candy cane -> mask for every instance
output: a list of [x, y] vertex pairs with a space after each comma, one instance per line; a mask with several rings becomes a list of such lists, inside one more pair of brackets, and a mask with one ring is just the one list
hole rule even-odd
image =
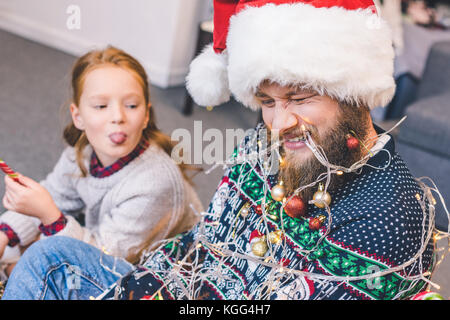
[[8, 175], [15, 181], [20, 183], [18, 178], [18, 174], [11, 169], [0, 157], [0, 168], [4, 173]]

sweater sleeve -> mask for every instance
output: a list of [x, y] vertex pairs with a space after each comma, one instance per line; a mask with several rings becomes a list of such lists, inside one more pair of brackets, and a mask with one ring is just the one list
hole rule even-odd
[[[73, 148], [69, 147], [65, 149], [53, 170], [40, 184], [48, 190], [57, 207], [63, 212], [67, 213], [79, 211], [84, 207], [84, 203], [79, 197], [74, 185], [74, 180], [79, 174], [79, 170], [74, 158]], [[20, 245], [25, 246], [29, 244], [36, 239], [40, 232], [38, 228], [41, 222], [38, 218], [28, 216], [12, 211], [7, 211], [0, 216], [0, 222], [8, 225], [17, 235], [20, 240]]]
[[80, 211], [84, 208], [84, 203], [81, 199], [75, 185], [75, 181], [81, 177], [81, 173], [76, 162], [74, 150], [72, 147], [68, 147], [64, 151], [54, 169], [40, 184], [47, 189], [56, 205], [63, 213], [68, 213]]
[[[200, 232], [201, 223], [197, 223], [193, 228], [176, 236], [174, 241], [171, 241], [161, 248], [149, 253], [145, 259], [144, 263], [120, 279], [108, 289], [103, 292], [97, 299], [107, 300], [116, 299], [122, 300], [137, 299], [144, 300], [161, 298], [164, 300], [180, 299], [179, 294], [184, 292], [178, 285], [183, 282], [171, 283], [162, 289], [161, 286], [167, 279], [163, 275], [169, 273], [178, 260], [185, 259], [198, 238], [197, 236]], [[228, 181], [228, 171], [222, 179], [209, 207], [207, 212], [214, 213], [218, 207], [213, 204], [215, 198], [221, 198], [221, 192], [220, 187], [224, 182]], [[200, 260], [204, 259], [204, 254], [190, 258]]]
[[160, 163], [145, 171], [136, 171], [132, 173], [104, 198], [101, 210], [106, 210], [100, 214], [100, 220], [97, 227], [89, 229], [80, 225], [76, 220], [69, 216], [66, 227], [58, 233], [58, 235], [69, 236], [81, 240], [104, 250], [111, 255], [123, 257], [136, 253], [140, 250], [144, 242], [152, 243], [168, 237], [183, 215], [184, 207], [184, 186], [181, 174], [176, 166], [166, 163]]

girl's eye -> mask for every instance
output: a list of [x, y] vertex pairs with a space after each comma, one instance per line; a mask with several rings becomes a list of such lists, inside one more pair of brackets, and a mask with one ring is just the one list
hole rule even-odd
[[131, 104], [127, 105], [128, 108], [133, 109], [137, 108], [137, 104]]
[[94, 108], [97, 109], [103, 109], [107, 107], [106, 105], [95, 105]]

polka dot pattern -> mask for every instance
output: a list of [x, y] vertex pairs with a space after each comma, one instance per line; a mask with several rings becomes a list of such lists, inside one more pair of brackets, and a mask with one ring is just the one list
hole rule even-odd
[[[370, 272], [366, 265], [377, 266], [381, 263], [393, 267], [407, 262], [420, 251], [429, 213], [423, 210], [416, 196], [424, 194], [401, 158], [394, 150], [394, 143], [391, 138], [384, 146], [385, 153], [381, 151], [371, 158], [358, 176], [332, 194], [331, 212], [332, 224], [326, 238], [328, 248], [333, 247], [338, 254], [327, 258], [332, 249], [315, 258], [304, 256], [296, 251], [301, 240], [294, 237], [303, 234], [308, 241], [318, 233], [303, 226], [306, 231], [291, 232], [287, 235], [293, 238], [286, 247], [279, 246], [272, 256], [276, 261], [283, 262], [283, 266], [316, 274], [329, 275], [333, 269], [334, 275], [360, 267], [358, 276]], [[185, 291], [180, 288], [179, 283], [171, 281], [159, 291], [165, 280], [162, 275], [175, 272], [174, 267], [183, 256], [201, 235], [215, 245], [233, 240], [236, 231], [236, 242], [227, 246], [230, 251], [243, 253], [251, 251], [249, 238], [255, 229], [254, 221], [259, 221], [259, 216], [254, 212], [243, 220], [237, 216], [240, 209], [248, 200], [247, 196], [251, 190], [238, 190], [228, 171], [217, 191], [208, 211], [219, 216], [219, 224], [204, 231], [198, 226], [177, 238], [175, 248], [171, 244], [156, 252], [144, 264], [145, 268], [131, 273], [104, 297], [126, 299], [132, 294], [134, 298], [159, 292], [165, 299], [186, 298]], [[275, 272], [269, 267], [251, 260], [226, 257], [219, 265], [219, 254], [208, 246], [200, 246], [194, 257], [201, 262], [203, 272], [209, 272], [208, 281], [202, 282], [198, 298], [209, 299], [233, 299], [250, 298], [257, 292], [265, 294], [264, 285]], [[404, 278], [394, 283], [388, 274], [380, 289], [375, 279], [369, 279], [363, 283], [341, 282], [316, 280], [287, 274], [283, 276], [284, 285], [265, 297], [283, 299], [380, 299], [391, 298], [400, 291]], [[433, 254], [433, 245], [429, 244], [419, 260], [422, 265], [416, 262], [398, 273], [405, 275], [414, 275], [429, 268]], [[311, 206], [310, 216], [315, 216], [326, 213], [324, 209]], [[301, 220], [297, 220], [292, 229], [300, 229]], [[250, 173], [240, 171], [239, 178]], [[324, 232], [327, 226], [326, 222], [320, 232]], [[268, 182], [272, 185], [276, 182], [275, 178]], [[230, 196], [225, 201], [221, 195]], [[169, 257], [171, 252], [177, 255]]]
[[[426, 229], [428, 220], [428, 212], [424, 213], [416, 195], [423, 195], [422, 191], [399, 155], [395, 152], [389, 166], [382, 170], [365, 170], [360, 177], [349, 183], [333, 195], [335, 205], [330, 208], [333, 219], [333, 231], [328, 238], [337, 243], [344, 243], [347, 247], [377, 258], [380, 262], [384, 262], [391, 266], [401, 265], [416, 255], [421, 248], [422, 236], [427, 236], [424, 232], [424, 219]], [[433, 253], [433, 247], [431, 243], [422, 256], [424, 270], [429, 267]]]

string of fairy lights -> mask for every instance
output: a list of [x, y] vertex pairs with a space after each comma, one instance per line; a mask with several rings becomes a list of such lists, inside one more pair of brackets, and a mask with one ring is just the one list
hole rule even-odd
[[[282, 141], [271, 143], [266, 149], [259, 149], [246, 153], [248, 146], [244, 146], [244, 153], [222, 163], [215, 164], [206, 174], [220, 166], [224, 169], [237, 165], [246, 168], [236, 181], [237, 192], [232, 195], [216, 193], [217, 200], [222, 204], [226, 202], [234, 207], [230, 210], [235, 210], [239, 202], [234, 200], [239, 198], [242, 185], [246, 180], [248, 173], [257, 167], [262, 168], [261, 172], [263, 181], [262, 215], [247, 228], [258, 229], [262, 222], [267, 233], [262, 235], [264, 241], [276, 244], [264, 247], [268, 254], [260, 256], [246, 252], [238, 242], [234, 234], [239, 222], [234, 222], [232, 235], [224, 242], [210, 242], [210, 236], [219, 225], [221, 210], [197, 213], [201, 218], [194, 241], [183, 257], [176, 256], [174, 261], [175, 250], [164, 255], [161, 249], [171, 243], [174, 250], [180, 241], [180, 236], [160, 241], [152, 246], [152, 250], [144, 253], [139, 264], [149, 268], [145, 271], [139, 272], [135, 275], [138, 279], [149, 273], [153, 274], [164, 284], [151, 298], [162, 299], [161, 291], [166, 288], [170, 290], [175, 287], [183, 293], [176, 298], [184, 298], [192, 300], [198, 298], [200, 288], [198, 284], [205, 280], [224, 281], [238, 281], [227, 274], [226, 264], [237, 259], [243, 259], [255, 264], [269, 267], [270, 271], [256, 290], [250, 293], [250, 299], [268, 299], [274, 291], [281, 290], [283, 286], [297, 277], [305, 277], [313, 281], [346, 284], [353, 281], [373, 281], [394, 272], [402, 272], [402, 277], [410, 284], [405, 286], [395, 295], [394, 299], [400, 298], [420, 281], [425, 281], [431, 288], [439, 290], [440, 286], [430, 280], [432, 274], [423, 268], [422, 256], [431, 240], [434, 242], [437, 258], [434, 270], [440, 265], [450, 250], [450, 233], [435, 229], [435, 207], [437, 203], [433, 193], [437, 195], [448, 217], [450, 215], [443, 198], [433, 181], [426, 176], [416, 180], [424, 195], [416, 194], [416, 198], [422, 209], [422, 234], [420, 248], [415, 255], [405, 262], [399, 265], [363, 275], [351, 276], [338, 276], [309, 272], [286, 266], [274, 258], [274, 252], [281, 248], [281, 252], [287, 252], [288, 245], [284, 237], [278, 235], [285, 233], [283, 220], [277, 234], [269, 233], [269, 214], [264, 207], [272, 188], [268, 185], [269, 175], [273, 173], [273, 166], [278, 164], [274, 161], [282, 161], [279, 151]], [[303, 128], [305, 143], [320, 163], [326, 167], [326, 171], [317, 177], [316, 181], [304, 186], [299, 186], [291, 196], [283, 198], [279, 216], [283, 219], [283, 211], [289, 199], [306, 188], [322, 185], [321, 194], [326, 194], [330, 179], [332, 174], [359, 173], [362, 166], [369, 166], [366, 161], [374, 154], [370, 151], [365, 157], [348, 168], [329, 163], [323, 149], [315, 143], [308, 131]], [[314, 252], [330, 233], [333, 222], [333, 217], [329, 202], [320, 197], [309, 201], [310, 204], [321, 204], [327, 213], [327, 227], [311, 250], [295, 248], [304, 258]], [[217, 258], [215, 265], [206, 266], [200, 258], [202, 247], [211, 250]], [[370, 166], [377, 170], [382, 170], [389, 166], [392, 158], [388, 150], [380, 148], [373, 152], [387, 152], [389, 161], [385, 166], [379, 168]], [[157, 262], [165, 262], [171, 267], [166, 270], [153, 270], [152, 266], [156, 266]], [[385, 136], [403, 122], [404, 117], [390, 130], [379, 135], [375, 139]], [[447, 239], [448, 244], [442, 247], [437, 246], [441, 239]], [[277, 157], [267, 158], [267, 153], [276, 152]], [[115, 298], [122, 291], [118, 284], [115, 293]], [[419, 270], [419, 274], [411, 275], [412, 270]], [[431, 187], [426, 184], [426, 180], [431, 182]], [[235, 219], [240, 219], [241, 210]], [[406, 272], [406, 267], [410, 267], [410, 272]], [[108, 270], [115, 273], [114, 268]], [[236, 295], [236, 299], [242, 298]]]

